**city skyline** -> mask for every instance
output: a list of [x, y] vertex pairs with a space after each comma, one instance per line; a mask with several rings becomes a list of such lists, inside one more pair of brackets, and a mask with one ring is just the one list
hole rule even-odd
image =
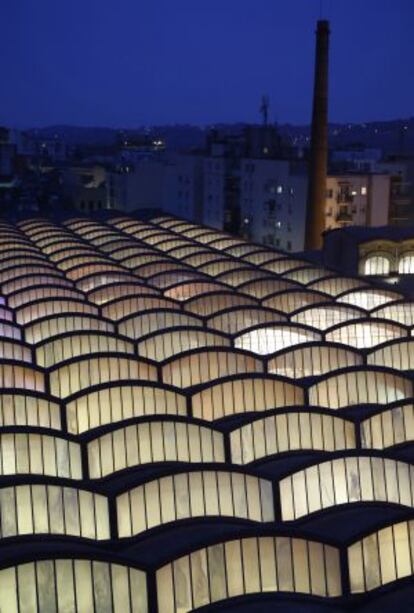
[[141, 125], [181, 123], [204, 125], [219, 122], [258, 121], [261, 94], [268, 93], [271, 103], [269, 120], [308, 125], [311, 113], [315, 21], [321, 16], [330, 20], [332, 32], [330, 74], [330, 122], [360, 122], [413, 116], [414, 87], [407, 75], [405, 58], [412, 54], [414, 47], [409, 31], [414, 17], [414, 6], [410, 1], [368, 0], [363, 3], [326, 0], [321, 14], [319, 0], [296, 0], [286, 3], [263, 0], [258, 6], [249, 0], [240, 3], [230, 0], [224, 6], [216, 0], [194, 4], [186, 0], [170, 5], [164, 0], [155, 4], [139, 6], [129, 0], [103, 5], [94, 0], [57, 6], [49, 0], [36, 5], [28, 0], [1, 7], [2, 21], [8, 25], [3, 34], [0, 68], [5, 83], [0, 110], [0, 123], [21, 128], [58, 124], [133, 128]]

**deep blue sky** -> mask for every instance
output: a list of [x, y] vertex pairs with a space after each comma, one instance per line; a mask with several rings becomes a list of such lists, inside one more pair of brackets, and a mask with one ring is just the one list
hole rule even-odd
[[[0, 123], [21, 127], [50, 125], [55, 123], [133, 127], [146, 124], [257, 121], [261, 93], [269, 93], [271, 100], [271, 118], [282, 122], [306, 123], [310, 118], [315, 22], [319, 15], [320, 0], [0, 0]], [[330, 120], [352, 122], [414, 116], [414, 0], [324, 0], [325, 14], [331, 21]]]

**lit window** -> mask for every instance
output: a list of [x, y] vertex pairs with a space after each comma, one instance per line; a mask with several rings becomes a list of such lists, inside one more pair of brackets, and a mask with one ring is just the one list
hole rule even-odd
[[278, 185], [277, 188], [277, 193], [279, 194], [283, 193], [283, 189], [282, 185]]
[[367, 188], [366, 186], [362, 186], [361, 189], [361, 195], [367, 195]]

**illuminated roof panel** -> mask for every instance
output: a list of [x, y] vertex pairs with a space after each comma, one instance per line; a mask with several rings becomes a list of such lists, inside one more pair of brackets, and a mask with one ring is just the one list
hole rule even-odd
[[0, 222], [0, 502], [2, 520], [0, 528], [0, 605], [12, 613], [27, 611], [104, 611], [177, 613], [211, 605], [233, 608], [252, 604], [258, 610], [298, 603], [359, 609], [378, 588], [399, 591], [400, 579], [413, 586], [414, 440], [414, 308], [410, 297], [364, 277], [345, 277], [297, 254], [289, 254], [164, 214], [147, 222], [119, 214], [94, 220], [78, 216], [61, 223], [36, 217], [17, 224]]

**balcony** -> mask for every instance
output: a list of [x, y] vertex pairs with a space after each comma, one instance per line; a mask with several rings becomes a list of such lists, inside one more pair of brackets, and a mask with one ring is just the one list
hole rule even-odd
[[336, 198], [336, 202], [339, 204], [342, 204], [353, 203], [354, 199], [354, 197], [350, 194], [338, 194]]
[[352, 216], [349, 212], [341, 211], [336, 215], [335, 220], [339, 223], [346, 223], [344, 222], [350, 223], [353, 221], [353, 217]]

